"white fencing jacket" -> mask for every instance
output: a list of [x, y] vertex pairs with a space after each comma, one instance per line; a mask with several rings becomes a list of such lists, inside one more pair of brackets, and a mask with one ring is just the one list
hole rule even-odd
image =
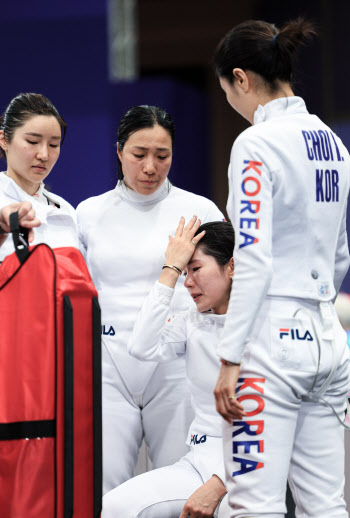
[[[37, 217], [42, 222], [39, 227], [34, 228], [34, 240], [30, 245], [35, 245], [41, 243], [45, 243], [53, 248], [71, 246], [78, 248], [79, 246], [77, 219], [74, 208], [66, 201], [62, 198], [45, 190], [44, 185], [42, 183], [37, 194], [33, 196], [28, 194], [13, 180], [2, 171], [0, 174], [0, 208], [15, 202], [22, 202], [27, 201], [31, 202]], [[0, 262], [8, 255], [14, 252], [14, 244], [10, 233], [0, 248]]]
[[[87, 199], [78, 206], [77, 210], [81, 247], [94, 283], [98, 291], [102, 315], [102, 338], [129, 391], [133, 394], [142, 394], [157, 364], [144, 363], [130, 356], [127, 350], [127, 343], [139, 310], [157, 278], [165, 261], [165, 254], [170, 234], [174, 235], [181, 216], [185, 217], [187, 223], [195, 213], [203, 222], [222, 220], [224, 216], [210, 200], [175, 187], [166, 180], [155, 192], [149, 195], [143, 195], [127, 188], [123, 182], [118, 182], [116, 188], [99, 196]], [[184, 278], [180, 278], [174, 296], [171, 310], [182, 311], [194, 303], [184, 287]]]
[[[202, 436], [222, 437], [222, 417], [217, 413], [213, 393], [220, 369], [220, 362], [216, 352], [216, 345], [223, 330], [226, 315], [217, 315], [209, 312], [199, 313], [195, 307], [169, 317], [169, 307], [175, 290], [157, 281], [146, 299], [138, 316], [128, 346], [129, 353], [141, 360], [163, 362], [175, 360], [180, 357], [186, 355], [186, 371], [189, 384], [192, 405], [195, 415], [190, 427], [187, 439], [187, 444], [191, 445], [194, 436], [198, 442]], [[211, 467], [211, 474], [215, 473], [224, 481], [224, 465], [220, 453], [217, 465]]]
[[339, 138], [316, 116], [308, 114], [303, 100], [297, 96], [273, 100], [264, 106], [259, 105], [254, 115], [254, 125], [243, 132], [233, 144], [229, 169], [229, 194], [227, 210], [236, 232], [235, 261], [235, 273], [224, 333], [218, 348], [218, 354], [226, 360], [239, 363], [245, 346], [250, 338], [257, 314], [266, 295], [310, 299], [318, 301], [329, 301], [334, 299], [349, 266], [349, 255], [346, 230], [346, 215], [350, 169], [349, 154]]

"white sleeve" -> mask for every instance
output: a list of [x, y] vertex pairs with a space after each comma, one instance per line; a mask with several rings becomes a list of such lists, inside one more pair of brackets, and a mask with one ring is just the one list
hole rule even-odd
[[79, 248], [85, 260], [86, 260], [87, 254], [87, 246], [84, 233], [83, 230], [83, 212], [80, 205], [79, 204], [76, 210], [78, 227]]
[[163, 362], [174, 360], [185, 354], [186, 348], [186, 320], [182, 313], [169, 317], [169, 307], [174, 291], [174, 289], [162, 284], [157, 281], [145, 301], [139, 313], [131, 336], [128, 343], [128, 350], [131, 355], [141, 360]]
[[231, 156], [231, 161], [229, 169], [229, 198], [227, 207], [229, 216], [235, 230], [236, 240], [234, 254], [234, 275], [229, 305], [223, 333], [217, 348], [217, 354], [222, 358], [235, 363], [240, 363], [245, 346], [249, 340], [255, 320], [270, 284], [272, 276], [272, 218], [273, 206], [272, 202], [273, 188], [270, 174], [262, 158], [259, 145], [250, 138], [241, 139], [234, 144]]
[[212, 202], [210, 202], [208, 210], [205, 216], [205, 218], [203, 218], [202, 223], [212, 222], [217, 221], [225, 221], [225, 217], [215, 204]]
[[348, 270], [350, 261], [349, 256], [348, 242], [346, 226], [347, 208], [347, 204], [345, 204], [344, 211], [340, 228], [339, 233], [335, 259], [334, 278], [334, 284], [337, 295], [339, 291], [344, 278]]

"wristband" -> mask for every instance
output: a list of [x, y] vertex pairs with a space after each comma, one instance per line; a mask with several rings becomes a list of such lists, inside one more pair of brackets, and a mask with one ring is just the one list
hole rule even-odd
[[177, 267], [172, 265], [164, 264], [162, 267], [162, 271], [165, 268], [170, 268], [176, 271], [180, 277], [182, 275], [182, 271]]
[[240, 366], [240, 364], [230, 362], [224, 359], [220, 359], [220, 361], [223, 365], [232, 366]]

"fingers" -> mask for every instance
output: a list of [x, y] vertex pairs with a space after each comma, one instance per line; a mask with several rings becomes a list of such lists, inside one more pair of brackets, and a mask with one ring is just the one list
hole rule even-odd
[[185, 227], [183, 233], [184, 237], [187, 237], [190, 241], [194, 237], [196, 232], [201, 224], [201, 220], [196, 218], [198, 217], [195, 214], [190, 220], [188, 224]]
[[195, 236], [191, 241], [196, 247], [198, 243], [202, 238], [205, 234], [206, 233], [204, 229], [203, 231], [196, 235]]
[[216, 403], [216, 409], [225, 420], [230, 423], [235, 419], [242, 420], [246, 415], [243, 407], [236, 397], [236, 385], [240, 369], [239, 366], [232, 365], [230, 366], [223, 364], [221, 368], [216, 386], [214, 390], [214, 394]]
[[19, 222], [22, 227], [29, 229], [28, 238], [28, 242], [31, 243], [34, 239], [34, 232], [33, 228], [40, 226], [41, 223], [39, 219], [35, 217], [35, 212], [30, 203], [29, 202], [25, 202], [20, 205], [18, 209], [19, 217]]
[[245, 412], [243, 407], [237, 399], [233, 399], [232, 396], [228, 396], [224, 394], [218, 394], [220, 395], [215, 394], [216, 408], [218, 412], [226, 421], [230, 423], [234, 420], [242, 420], [246, 416], [246, 412]]
[[34, 238], [34, 233], [33, 228], [40, 226], [41, 223], [39, 219], [35, 217], [35, 212], [30, 202], [17, 202], [4, 207], [0, 211], [0, 223], [1, 227], [5, 232], [10, 233], [10, 222], [9, 222], [11, 213], [18, 211], [19, 218], [19, 222], [21, 226], [29, 229], [29, 233], [28, 238], [29, 242], [32, 242]]
[[197, 218], [196, 214], [190, 219], [189, 223], [185, 226], [185, 218], [183, 217], [180, 218], [180, 221], [176, 230], [174, 239], [169, 236], [169, 240], [171, 241], [176, 238], [181, 238], [191, 242], [195, 247], [205, 234], [205, 231], [202, 231], [199, 235], [195, 235], [197, 231], [201, 224], [201, 220]]
[[[35, 212], [30, 202], [22, 202], [24, 203], [20, 203], [16, 210], [18, 210], [19, 219], [21, 222], [21, 219], [26, 220], [30, 220], [35, 218]], [[15, 209], [11, 211], [14, 212]]]
[[31, 218], [29, 219], [20, 219], [20, 224], [22, 227], [29, 228], [37, 227], [41, 225], [41, 221], [37, 218], [35, 216], [31, 216]]
[[[175, 234], [175, 237], [188, 237], [191, 239], [193, 238], [196, 232], [201, 224], [201, 220], [196, 218], [198, 217], [195, 214], [190, 220], [188, 224], [185, 227], [185, 218], [181, 217], [180, 221]], [[196, 238], [197, 240], [197, 235]]]
[[185, 223], [185, 218], [182, 216], [180, 219], [180, 221], [175, 233], [175, 237], [180, 237], [182, 236]]

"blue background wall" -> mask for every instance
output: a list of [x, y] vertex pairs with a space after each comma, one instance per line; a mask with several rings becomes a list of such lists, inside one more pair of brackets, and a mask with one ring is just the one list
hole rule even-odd
[[209, 196], [208, 178], [209, 170], [205, 150], [207, 143], [207, 114], [205, 93], [191, 84], [170, 76], [162, 76], [141, 79], [133, 83], [111, 84], [108, 79], [107, 58], [108, 60], [106, 8], [105, 2], [97, 0], [87, 0], [80, 2], [60, 1], [60, 9], [41, 0], [33, 3], [23, 2], [6, 3], [1, 9], [1, 41], [5, 42], [6, 50], [1, 59], [2, 80], [0, 86], [0, 107], [1, 113], [13, 96], [22, 91], [40, 92], [47, 96], [55, 105], [68, 124], [67, 136], [58, 162], [46, 183], [51, 189], [66, 198], [75, 206], [85, 198], [101, 193], [114, 187], [116, 182], [116, 156], [115, 147], [118, 122], [127, 109], [136, 104], [154, 104], [162, 107], [172, 114], [177, 128], [174, 159], [170, 177], [174, 184]]
[[[25, 1], [2, 2], [0, 19], [2, 53], [1, 57], [0, 108], [1, 113], [12, 97], [22, 91], [40, 92], [50, 98], [68, 123], [68, 132], [59, 161], [47, 181], [50, 188], [67, 199], [75, 206], [84, 199], [113, 188], [116, 181], [116, 132], [119, 120], [128, 108], [136, 104], [154, 104], [162, 107], [171, 113], [175, 120], [177, 131], [174, 160], [170, 177], [176, 185], [210, 197], [210, 116], [207, 93], [204, 86], [173, 73], [145, 76], [136, 82], [113, 84], [108, 80], [107, 7], [105, 0], [61, 0], [59, 4], [42, 0]], [[347, 86], [349, 57], [344, 45], [347, 17], [342, 15], [343, 2], [339, 1], [339, 8], [332, 11], [337, 18], [334, 22], [333, 47], [328, 49], [333, 69], [323, 70], [320, 59], [321, 37], [318, 50], [306, 56], [303, 79], [306, 86], [301, 90], [311, 111], [323, 116], [327, 115], [321, 79], [331, 75], [334, 86], [333, 113], [337, 118], [328, 121], [350, 148], [350, 113]], [[275, 1], [258, 3], [257, 16], [279, 23], [300, 13], [306, 13], [317, 19], [319, 15], [319, 2], [303, 2], [287, 0], [285, 6]], [[343, 285], [350, 293], [350, 276]]]

